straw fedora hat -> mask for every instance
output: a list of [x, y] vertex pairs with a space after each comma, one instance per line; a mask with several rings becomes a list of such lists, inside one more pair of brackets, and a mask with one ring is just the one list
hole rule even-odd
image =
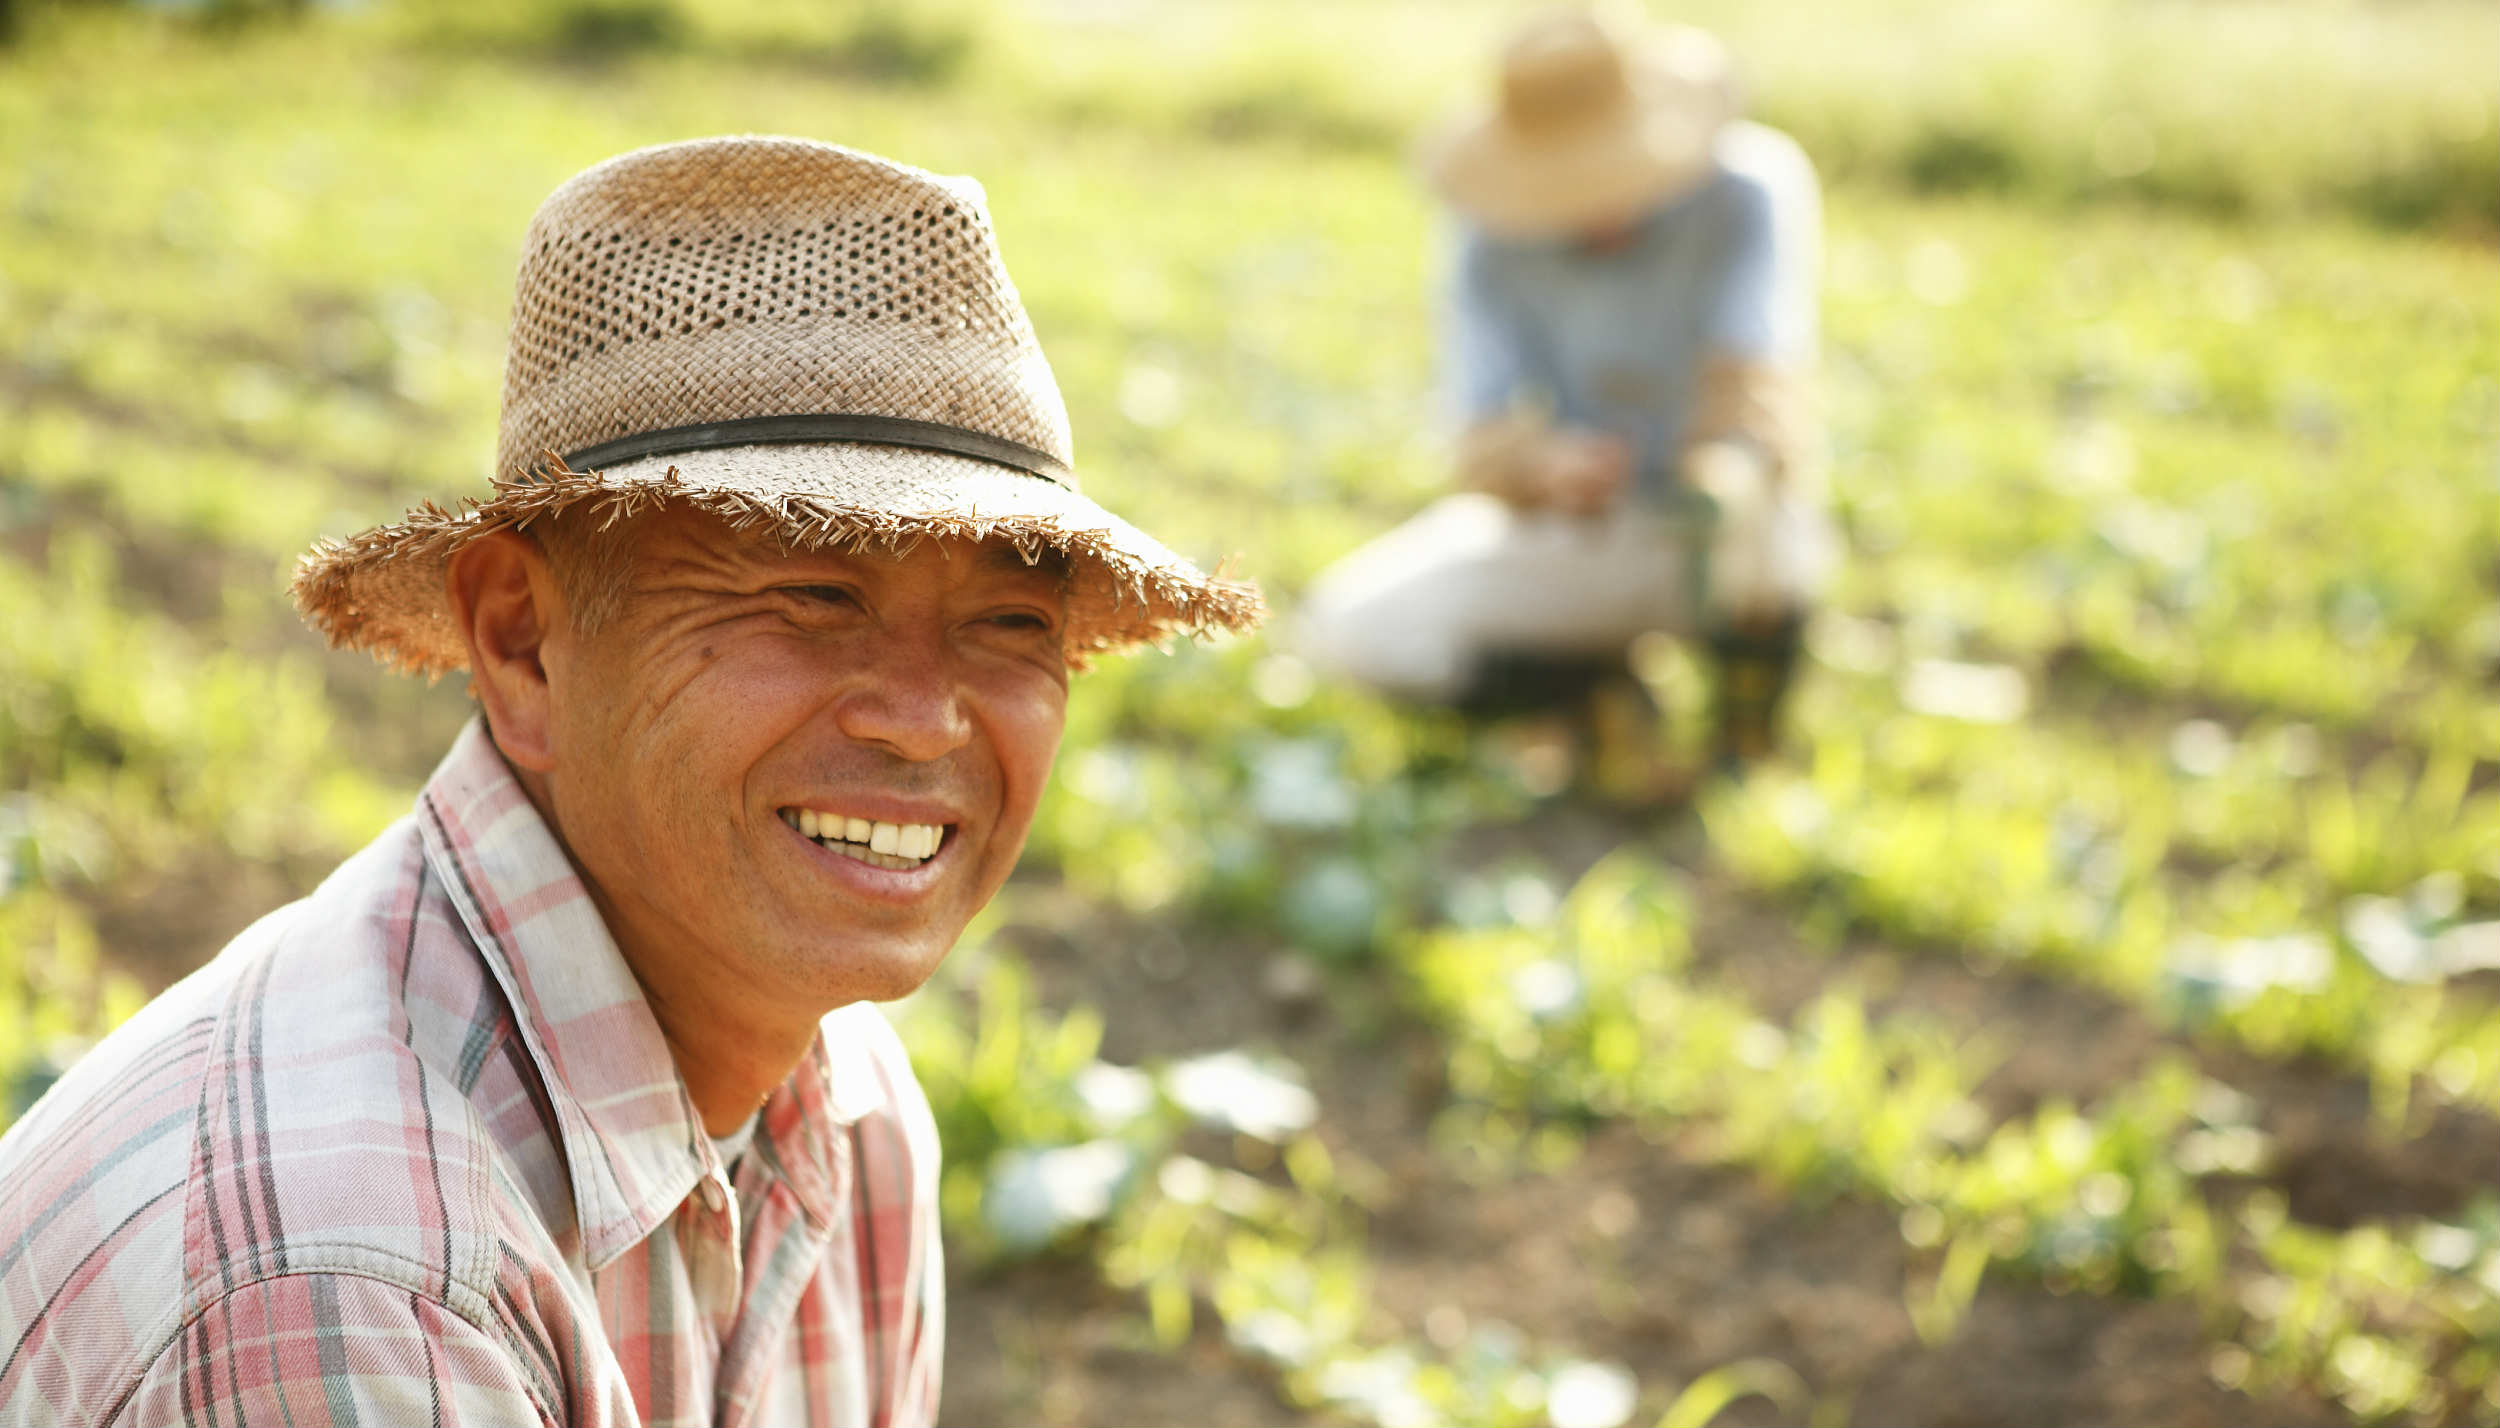
[[478, 535], [579, 507], [600, 523], [679, 502], [800, 545], [903, 549], [928, 537], [1002, 538], [1033, 558], [1056, 551], [1070, 568], [1068, 650], [1073, 660], [1183, 633], [1249, 629], [1264, 612], [1255, 586], [1209, 576], [1079, 492], [1063, 399], [998, 253], [980, 187], [825, 143], [780, 137], [725, 137], [654, 147], [612, 158], [568, 180], [536, 213], [518, 270], [492, 494], [449, 511], [428, 502], [396, 522], [318, 546], [301, 561], [292, 592], [306, 620], [330, 639], [404, 669], [438, 676], [468, 663], [444, 593], [449, 557]]
[[1722, 45], [1701, 30], [1680, 26], [1638, 28], [1593, 10], [1557, 9], [1534, 16], [1515, 31], [1502, 52], [1497, 97], [1490, 107], [1462, 117], [1426, 144], [1424, 172], [1442, 196], [1488, 233], [1506, 239], [1551, 238], [1635, 217], [1693, 187], [1710, 171], [1713, 140], [1736, 106], [1732, 69]]

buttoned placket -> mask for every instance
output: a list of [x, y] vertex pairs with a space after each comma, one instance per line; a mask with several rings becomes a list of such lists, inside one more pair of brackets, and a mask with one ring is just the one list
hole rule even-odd
[[711, 1163], [679, 1210], [694, 1233], [681, 1237], [689, 1285], [717, 1347], [726, 1344], [738, 1316], [743, 1289], [742, 1237], [738, 1198], [722, 1167]]

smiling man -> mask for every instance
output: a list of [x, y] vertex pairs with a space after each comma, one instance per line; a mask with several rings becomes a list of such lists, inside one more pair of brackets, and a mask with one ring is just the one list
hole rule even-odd
[[1256, 623], [1256, 590], [1207, 577], [1076, 491], [1063, 404], [1000, 261], [977, 187], [806, 140], [736, 138], [644, 149], [597, 166], [557, 190], [531, 225], [518, 280], [495, 493], [455, 515], [433, 507], [308, 556], [295, 590], [308, 619], [335, 640], [417, 673], [467, 672], [480, 708], [403, 821], [116, 1031], [0, 1141], [0, 1423], [913, 1424], [934, 1416], [943, 1324], [933, 1126], [902, 1051], [872, 1005], [918, 987], [1013, 868], [1057, 749], [1071, 667], [1149, 639]]

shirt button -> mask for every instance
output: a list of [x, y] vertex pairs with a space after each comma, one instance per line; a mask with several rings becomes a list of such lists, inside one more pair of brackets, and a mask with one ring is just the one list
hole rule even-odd
[[715, 1213], [723, 1210], [726, 1200], [726, 1195], [719, 1181], [715, 1178], [706, 1176], [699, 1184], [699, 1196], [705, 1208]]

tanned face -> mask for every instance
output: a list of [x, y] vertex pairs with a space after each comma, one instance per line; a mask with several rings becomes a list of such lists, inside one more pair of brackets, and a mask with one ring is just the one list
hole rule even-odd
[[903, 995], [923, 982], [1018, 859], [1062, 732], [1068, 683], [1061, 578], [1000, 545], [927, 540], [905, 555], [791, 551], [695, 512], [668, 511], [636, 524], [627, 592], [615, 614], [587, 638], [550, 630], [545, 647], [545, 803], [612, 931], [635, 964], [692, 968], [813, 1009]]

